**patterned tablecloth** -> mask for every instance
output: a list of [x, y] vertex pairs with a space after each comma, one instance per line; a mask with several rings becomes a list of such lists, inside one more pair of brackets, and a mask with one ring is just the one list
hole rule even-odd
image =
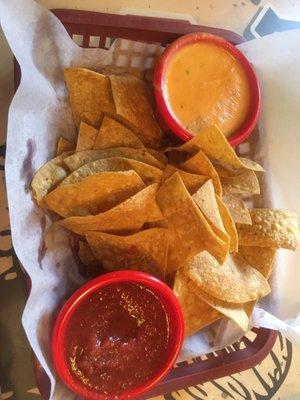
[[[26, 299], [24, 288], [24, 277], [12, 248], [5, 185], [4, 170], [6, 127], [8, 108], [13, 92], [12, 56], [1, 31], [0, 34], [0, 385], [2, 392], [0, 399], [27, 400], [42, 399], [36, 386], [32, 362], [32, 354], [21, 325], [21, 317]], [[272, 0], [268, 2], [263, 0], [192, 0], [186, 1], [176, 0], [41, 0], [38, 2], [50, 8], [73, 8], [109, 12], [116, 12], [160, 16], [169, 16], [188, 19], [198, 24], [226, 28], [243, 35], [248, 40], [278, 31], [300, 28], [300, 0]], [[280, 334], [270, 354], [259, 366], [243, 372], [165, 395], [166, 399], [190, 398], [215, 400], [224, 399], [265, 400], [269, 399], [300, 400], [300, 348], [294, 346]]]

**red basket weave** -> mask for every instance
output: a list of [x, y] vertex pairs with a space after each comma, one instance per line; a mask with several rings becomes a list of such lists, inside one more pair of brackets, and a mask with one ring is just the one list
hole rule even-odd
[[[76, 41], [80, 40], [82, 47], [94, 47], [91, 43], [91, 36], [95, 44], [95, 37], [99, 39], [99, 47], [108, 48], [114, 38], [120, 38], [161, 44], [165, 46], [182, 35], [198, 31], [211, 33], [222, 37], [234, 44], [238, 44], [244, 41], [244, 38], [233, 32], [227, 30], [195, 25], [191, 24], [187, 21], [161, 18], [145, 17], [129, 15], [117, 15], [84, 11], [56, 9], [52, 11], [61, 21], [72, 38], [76, 35]], [[225, 349], [196, 358], [190, 361], [177, 364], [164, 380], [142, 398], [148, 398], [181, 389], [245, 370], [253, 367], [262, 361], [270, 352], [275, 342], [277, 335], [276, 331], [261, 328], [252, 330], [250, 335], [245, 336], [238, 342]], [[38, 388], [45, 399], [49, 399], [50, 385], [48, 377], [35, 359], [34, 363]], [[18, 63], [14, 60], [15, 89], [19, 84], [21, 75]]]

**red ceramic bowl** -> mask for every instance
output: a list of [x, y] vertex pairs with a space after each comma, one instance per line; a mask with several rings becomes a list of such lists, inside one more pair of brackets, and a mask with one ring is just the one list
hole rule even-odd
[[[184, 333], [184, 320], [180, 305], [176, 297], [170, 288], [164, 283], [152, 275], [137, 271], [128, 271], [126, 270], [108, 273], [90, 281], [74, 293], [61, 309], [56, 320], [53, 330], [52, 337], [52, 355], [55, 368], [62, 381], [74, 392], [85, 399], [96, 400], [110, 399], [121, 400], [135, 397], [147, 391], [151, 388], [167, 374], [173, 366], [176, 360], [183, 343]], [[152, 378], [138, 387], [126, 391], [119, 395], [105, 395], [89, 389], [78, 381], [74, 379], [69, 370], [64, 354], [64, 348], [67, 326], [71, 316], [75, 309], [94, 292], [107, 285], [124, 282], [138, 283], [149, 288], [157, 295], [164, 305], [169, 318], [170, 330], [169, 353], [166, 360]]]
[[180, 49], [185, 46], [196, 43], [203, 42], [211, 43], [222, 47], [232, 54], [240, 63], [244, 70], [248, 78], [250, 90], [250, 106], [248, 114], [241, 127], [227, 139], [233, 147], [246, 140], [252, 132], [257, 122], [259, 114], [261, 101], [258, 81], [255, 73], [251, 65], [247, 59], [234, 45], [220, 37], [205, 33], [193, 33], [181, 37], [168, 46], [160, 58], [155, 69], [153, 85], [158, 116], [163, 126], [170, 130], [183, 141], [188, 141], [194, 136], [180, 124], [174, 116], [166, 98], [164, 89], [166, 68], [173, 55]]

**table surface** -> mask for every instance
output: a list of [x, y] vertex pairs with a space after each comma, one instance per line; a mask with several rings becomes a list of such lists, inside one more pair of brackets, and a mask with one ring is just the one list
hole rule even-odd
[[[0, 28], [0, 201], [0, 384], [1, 390], [0, 399], [27, 400], [42, 399], [35, 382], [30, 348], [21, 325], [21, 317], [26, 299], [22, 272], [12, 248], [5, 186], [4, 167], [7, 114], [13, 92], [12, 56]], [[198, 24], [224, 28], [234, 31], [244, 36], [248, 40], [278, 31], [300, 28], [300, 0], [266, 0], [191, 0], [187, 1], [177, 0], [53, 0], [39, 0], [38, 2], [49, 8], [68, 8], [128, 14], [134, 14], [180, 18], [188, 19]], [[294, 346], [280, 334], [270, 355], [257, 367], [244, 372], [164, 395], [166, 400], [185, 398], [220, 400], [224, 399], [245, 400], [265, 400], [269, 399], [286, 400], [300, 400], [300, 348]]]

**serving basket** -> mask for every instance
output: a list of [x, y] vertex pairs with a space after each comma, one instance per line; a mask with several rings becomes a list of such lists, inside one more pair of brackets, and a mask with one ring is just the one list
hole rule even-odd
[[[90, 47], [109, 48], [115, 38], [120, 38], [158, 44], [165, 46], [184, 34], [195, 32], [205, 32], [214, 34], [222, 37], [236, 45], [244, 41], [243, 37], [233, 32], [227, 30], [191, 24], [189, 21], [129, 15], [119, 15], [75, 10], [55, 9], [51, 11], [59, 18], [74, 41], [81, 46]], [[139, 398], [144, 399], [168, 393], [249, 369], [260, 363], [270, 352], [275, 342], [277, 335], [276, 331], [260, 328], [255, 328], [236, 343], [219, 351], [211, 353], [183, 362], [178, 363], [168, 375], [149, 392]], [[45, 399], [49, 399], [50, 387], [49, 379], [35, 358], [34, 363], [37, 385], [41, 394]], [[235, 150], [244, 156], [251, 156], [258, 139], [258, 131], [255, 137], [248, 142], [243, 143]], [[14, 59], [14, 76], [15, 88], [19, 86], [21, 75], [18, 63]], [[127, 67], [131, 67], [129, 58], [127, 62]]]

